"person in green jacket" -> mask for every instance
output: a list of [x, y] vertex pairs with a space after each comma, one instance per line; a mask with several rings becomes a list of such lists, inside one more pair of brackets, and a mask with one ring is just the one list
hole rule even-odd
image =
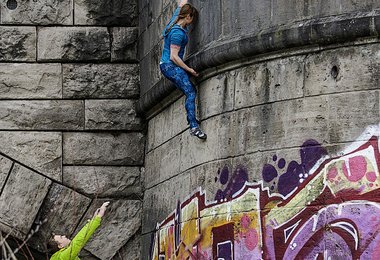
[[54, 235], [53, 240], [59, 250], [51, 256], [50, 260], [80, 260], [78, 255], [81, 250], [85, 245], [92, 235], [100, 225], [101, 219], [103, 216], [109, 203], [110, 202], [104, 202], [100, 208], [98, 208], [94, 214], [94, 216], [76, 235], [72, 241], [65, 236], [58, 235]]

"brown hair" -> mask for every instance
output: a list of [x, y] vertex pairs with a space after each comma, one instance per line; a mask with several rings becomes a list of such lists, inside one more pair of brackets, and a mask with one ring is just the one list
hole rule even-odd
[[60, 250], [62, 248], [59, 248], [57, 241], [54, 240], [54, 236], [52, 237], [48, 240], [46, 244], [47, 247], [47, 251], [52, 254]]
[[190, 4], [186, 3], [188, 4], [184, 4], [181, 8], [178, 16], [176, 19], [169, 27], [166, 31], [167, 32], [169, 32], [174, 25], [181, 19], [185, 18], [188, 14], [193, 19], [192, 23], [194, 24], [197, 22], [198, 16], [199, 15], [198, 11], [195, 7]]

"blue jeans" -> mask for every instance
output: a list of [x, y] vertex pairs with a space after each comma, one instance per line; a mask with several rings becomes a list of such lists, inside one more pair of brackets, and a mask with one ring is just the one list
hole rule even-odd
[[186, 97], [185, 103], [185, 107], [187, 112], [187, 119], [190, 125], [190, 128], [198, 127], [198, 125], [195, 112], [195, 108], [196, 90], [192, 83], [191, 83], [188, 75], [186, 71], [180, 67], [172, 63], [160, 63], [160, 69], [164, 76], [174, 83], [176, 87], [180, 89], [184, 93]]

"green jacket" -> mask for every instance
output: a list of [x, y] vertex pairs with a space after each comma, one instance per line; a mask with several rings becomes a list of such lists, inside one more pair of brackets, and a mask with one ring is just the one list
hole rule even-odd
[[80, 260], [79, 256], [78, 255], [80, 251], [85, 245], [91, 236], [100, 225], [102, 219], [98, 216], [96, 216], [84, 226], [72, 240], [68, 246], [60, 250], [52, 255], [51, 260]]

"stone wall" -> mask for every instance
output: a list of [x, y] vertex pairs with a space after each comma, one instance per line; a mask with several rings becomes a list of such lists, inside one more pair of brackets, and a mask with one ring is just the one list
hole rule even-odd
[[198, 112], [202, 127], [208, 135], [207, 141], [203, 142], [189, 135], [184, 108], [184, 97], [159, 75], [158, 66], [161, 44], [158, 36], [174, 7], [176, 1], [146, 1], [140, 0], [140, 64], [142, 69], [140, 108], [148, 117], [148, 129], [145, 164], [143, 219], [143, 259], [179, 258], [214, 259], [312, 259], [320, 257], [335, 259], [376, 258], [376, 246], [380, 239], [377, 232], [380, 184], [380, 100], [379, 69], [380, 42], [378, 38], [379, 26], [379, 3], [375, 1], [293, 1], [290, 9], [288, 1], [192, 1], [200, 10], [200, 23], [191, 35], [187, 61], [202, 74], [198, 80]]
[[144, 162], [144, 147], [143, 120], [137, 116], [135, 107], [139, 92], [139, 67], [137, 54], [138, 20], [138, 6], [135, 0], [106, 1], [72, 0], [2, 0], [0, 22], [0, 137], [0, 230], [22, 240], [43, 221], [39, 230], [29, 241], [30, 246], [41, 252], [46, 252], [46, 243], [52, 233], [73, 236], [103, 201], [112, 201], [101, 226], [85, 249], [83, 259], [140, 259], [141, 210], [142, 206], [141, 168]]

